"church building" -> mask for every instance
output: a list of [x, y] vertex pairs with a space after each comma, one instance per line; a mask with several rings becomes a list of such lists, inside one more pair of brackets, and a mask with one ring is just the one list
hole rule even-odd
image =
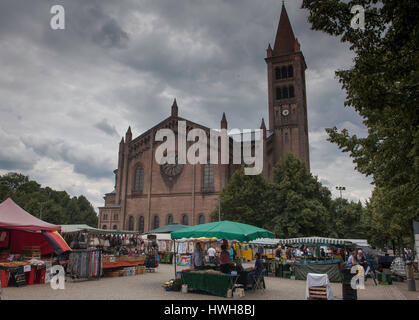
[[[172, 104], [170, 116], [137, 137], [133, 139], [130, 127], [119, 144], [118, 167], [115, 171], [115, 186], [114, 191], [105, 195], [105, 205], [99, 208], [98, 227], [103, 229], [147, 231], [172, 223], [194, 225], [210, 222], [210, 215], [218, 207], [220, 191], [225, 187], [232, 175], [242, 165], [232, 164], [169, 164], [159, 165], [155, 159], [156, 148], [163, 142], [155, 141], [155, 134], [160, 129], [172, 129], [176, 134], [179, 121], [186, 121], [186, 131], [198, 128], [204, 130], [209, 138], [211, 128], [180, 117], [176, 98]], [[274, 46], [268, 45], [265, 61], [267, 65], [269, 122], [267, 129], [263, 118], [260, 127], [263, 133], [263, 175], [268, 179], [273, 179], [273, 167], [288, 153], [292, 153], [306, 164], [310, 170], [305, 76], [306, 63], [298, 41], [295, 37], [284, 5], [283, 4]], [[227, 117], [223, 113], [219, 129], [228, 129]]]

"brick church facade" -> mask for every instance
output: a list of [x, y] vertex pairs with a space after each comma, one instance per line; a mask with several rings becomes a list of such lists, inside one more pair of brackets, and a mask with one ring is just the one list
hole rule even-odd
[[[133, 140], [130, 127], [119, 144], [118, 167], [115, 171], [115, 186], [114, 191], [105, 195], [105, 205], [99, 208], [98, 228], [120, 230], [132, 230], [144, 232], [172, 223], [191, 225], [210, 222], [210, 215], [218, 206], [220, 192], [225, 187], [235, 170], [239, 169], [242, 165], [226, 164], [209, 164], [159, 165], [155, 159], [155, 151], [161, 142], [155, 140], [155, 134], [160, 129], [171, 129], [176, 133], [179, 121], [186, 121], [186, 131], [196, 128], [204, 129], [208, 137], [211, 129], [178, 116], [179, 109], [175, 98], [170, 116]], [[263, 131], [263, 175], [268, 179], [273, 179], [273, 166], [288, 153], [292, 153], [304, 162], [310, 169], [305, 76], [306, 64], [299, 43], [294, 34], [284, 5], [283, 5], [273, 50], [269, 43], [266, 59], [268, 79], [268, 95], [269, 125], [267, 129], [263, 119], [260, 127]], [[228, 129], [227, 117], [223, 114], [220, 125], [220, 129]]]

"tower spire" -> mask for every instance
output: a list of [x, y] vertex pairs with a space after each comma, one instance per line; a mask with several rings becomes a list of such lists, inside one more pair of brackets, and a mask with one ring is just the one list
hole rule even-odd
[[296, 40], [292, 28], [285, 6], [283, 1], [282, 8], [280, 18], [274, 45], [273, 54], [278, 55], [288, 53], [295, 52], [295, 42]]
[[221, 129], [227, 129], [227, 122], [226, 117], [224, 111], [223, 114], [221, 121]]
[[128, 130], [127, 130], [125, 139], [126, 143], [128, 143], [132, 140], [132, 136], [131, 127], [129, 126]]
[[171, 110], [171, 115], [177, 117], [178, 115], [178, 107], [177, 103], [176, 98], [175, 98], [172, 105]]

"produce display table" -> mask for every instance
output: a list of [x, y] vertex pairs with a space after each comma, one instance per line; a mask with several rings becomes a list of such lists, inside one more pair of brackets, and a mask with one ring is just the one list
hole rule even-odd
[[35, 283], [44, 283], [45, 279], [45, 272], [46, 268], [45, 265], [39, 265], [27, 262], [21, 261], [23, 262], [4, 262], [0, 263], [0, 281], [3, 288], [10, 286], [20, 286], [31, 285]]
[[144, 265], [144, 258], [143, 260], [131, 261], [124, 261], [106, 262], [102, 262], [102, 268], [105, 269], [115, 268], [124, 267], [128, 267], [140, 265]]
[[195, 271], [182, 271], [181, 276], [182, 284], [187, 284], [189, 289], [193, 289], [200, 290], [222, 297], [227, 297], [227, 293], [228, 289], [233, 289], [236, 283], [239, 276], [238, 275], [234, 275], [218, 273], [214, 273]]

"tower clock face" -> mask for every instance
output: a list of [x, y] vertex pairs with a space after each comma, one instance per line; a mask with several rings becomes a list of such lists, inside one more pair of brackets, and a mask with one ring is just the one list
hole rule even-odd
[[176, 154], [175, 161], [177, 163], [173, 164], [170, 164], [166, 163], [161, 165], [160, 167], [163, 174], [169, 177], [174, 177], [180, 174], [183, 168], [183, 165], [178, 163], [178, 157]]
[[284, 116], [288, 116], [289, 114], [289, 110], [288, 109], [284, 109], [282, 112], [283, 117]]

